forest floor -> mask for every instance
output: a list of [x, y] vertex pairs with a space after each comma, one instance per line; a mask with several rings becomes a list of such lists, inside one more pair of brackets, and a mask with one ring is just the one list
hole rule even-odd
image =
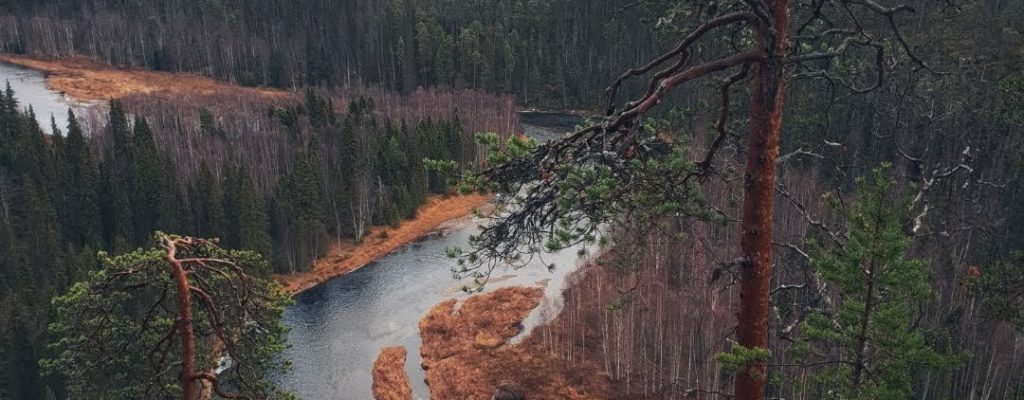
[[518, 334], [522, 328], [522, 322], [541, 300], [544, 290], [536, 287], [508, 287], [470, 297], [459, 303], [453, 299], [437, 304], [426, 313], [419, 323], [422, 346], [423, 366], [432, 398], [451, 399], [489, 399], [502, 381], [511, 381], [523, 386], [527, 399], [603, 399], [612, 398], [611, 382], [596, 364], [584, 362], [571, 363], [546, 348], [535, 330], [525, 342], [518, 344], [508, 344], [508, 340]]
[[462, 196], [432, 197], [417, 210], [416, 218], [404, 220], [398, 228], [383, 226], [373, 227], [367, 232], [362, 243], [357, 244], [350, 240], [344, 240], [331, 246], [325, 256], [315, 262], [311, 271], [284, 275], [274, 276], [290, 293], [297, 293], [310, 288], [329, 279], [351, 272], [412, 242], [434, 231], [445, 222], [472, 214], [473, 210], [486, 205], [490, 199], [488, 195], [473, 194]]
[[191, 94], [236, 93], [268, 97], [287, 96], [290, 92], [274, 89], [245, 87], [197, 75], [180, 73], [159, 72], [137, 69], [128, 69], [116, 68], [82, 57], [47, 59], [8, 54], [0, 54], [0, 61], [44, 72], [51, 89], [65, 94], [81, 101], [103, 101], [123, 97], [130, 94], [163, 92], [170, 94]]

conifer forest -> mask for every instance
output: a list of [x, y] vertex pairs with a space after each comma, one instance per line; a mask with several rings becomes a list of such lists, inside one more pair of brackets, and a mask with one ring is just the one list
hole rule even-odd
[[0, 400], [121, 399], [377, 399], [1024, 400], [1024, 0], [0, 0], [0, 252]]

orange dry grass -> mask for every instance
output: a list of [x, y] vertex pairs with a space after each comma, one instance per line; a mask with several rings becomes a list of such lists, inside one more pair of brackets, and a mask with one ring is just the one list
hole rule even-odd
[[288, 92], [263, 88], [251, 88], [239, 86], [196, 75], [158, 72], [134, 69], [117, 69], [82, 57], [53, 59], [44, 59], [5, 54], [0, 54], [0, 60], [10, 63], [45, 72], [47, 76], [47, 82], [51, 89], [63, 92], [76, 99], [84, 101], [116, 99], [131, 94], [160, 92], [172, 95], [183, 94], [193, 94], [236, 93], [240, 95], [250, 95], [275, 97], [288, 95]]
[[597, 368], [571, 364], [545, 351], [521, 345], [503, 346], [507, 340], [519, 333], [521, 322], [539, 302], [544, 290], [537, 288], [511, 287], [499, 289], [494, 292], [471, 297], [455, 312], [456, 300], [450, 300], [434, 306], [421, 320], [419, 325], [423, 343], [421, 352], [432, 399], [490, 399], [499, 383], [504, 380], [511, 380], [523, 385], [527, 399], [610, 399], [610, 384], [607, 377], [597, 372]]
[[[399, 228], [375, 227], [370, 229], [362, 243], [356, 244], [349, 240], [337, 243], [329, 249], [326, 256], [315, 263], [311, 271], [307, 272], [276, 276], [277, 280], [291, 293], [300, 292], [334, 277], [348, 273], [392, 252], [438, 228], [444, 222], [471, 214], [473, 210], [489, 202], [489, 196], [476, 194], [461, 196], [439, 197], [431, 197], [427, 203], [419, 208], [415, 218], [403, 221]], [[387, 238], [380, 238], [382, 230], [387, 232]]]
[[406, 357], [406, 348], [398, 346], [383, 348], [374, 363], [372, 372], [373, 380], [372, 388], [375, 400], [412, 400], [412, 392], [409, 379], [405, 369]]

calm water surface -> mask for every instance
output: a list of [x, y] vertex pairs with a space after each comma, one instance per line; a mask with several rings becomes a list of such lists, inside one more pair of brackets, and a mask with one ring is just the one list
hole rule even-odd
[[[293, 363], [294, 370], [279, 379], [283, 386], [304, 400], [323, 400], [372, 399], [371, 365], [382, 347], [400, 345], [408, 350], [407, 369], [417, 398], [429, 398], [420, 367], [418, 321], [431, 306], [450, 298], [465, 298], [461, 283], [453, 279], [450, 271], [455, 262], [444, 255], [447, 246], [467, 247], [469, 236], [481, 221], [466, 218], [448, 225], [443, 234], [432, 235], [347, 275], [330, 280], [298, 295], [294, 305], [285, 310], [284, 321], [291, 329], [288, 339], [292, 347], [283, 355]], [[546, 294], [542, 304], [524, 323], [528, 330], [560, 310], [560, 292], [564, 286], [566, 277], [580, 262], [573, 248], [561, 253], [543, 256], [524, 268], [517, 270], [496, 270], [488, 289], [514, 285], [545, 285]], [[48, 89], [43, 73], [0, 62], [0, 83], [9, 82], [21, 107], [32, 106], [43, 130], [50, 133], [50, 115], [56, 116], [59, 129], [65, 129], [68, 106], [78, 106], [65, 96]], [[524, 127], [528, 134], [542, 140], [554, 137], [571, 127], [571, 120], [555, 115], [536, 115], [523, 113]], [[543, 265], [556, 263], [556, 270], [550, 273]]]
[[15, 93], [15, 96], [22, 108], [27, 108], [30, 104], [36, 115], [37, 120], [45, 132], [51, 133], [51, 115], [55, 117], [58, 126], [62, 131], [66, 129], [67, 121], [67, 111], [69, 106], [78, 106], [66, 96], [49, 89], [46, 84], [45, 77], [41, 72], [6, 63], [0, 62], [0, 86], [8, 82]]
[[[445, 248], [451, 246], [467, 248], [469, 236], [481, 221], [465, 219], [450, 226], [447, 233], [423, 239], [354, 272], [328, 281], [298, 295], [293, 306], [286, 310], [284, 320], [290, 327], [289, 341], [292, 346], [285, 354], [295, 368], [281, 380], [284, 387], [305, 400], [358, 399], [372, 399], [371, 365], [382, 347], [400, 345], [408, 350], [407, 369], [416, 398], [430, 398], [420, 367], [418, 321], [431, 306], [450, 298], [466, 298], [460, 289], [465, 284], [454, 280], [450, 271], [456, 262], [445, 257]], [[524, 324], [528, 330], [560, 310], [560, 293], [564, 286], [566, 277], [581, 262], [574, 249], [568, 249], [560, 253], [545, 255], [523, 268], [516, 270], [496, 270], [492, 279], [498, 281], [487, 286], [488, 290], [509, 285], [546, 285], [546, 294], [541, 306], [530, 315]], [[556, 264], [556, 269], [550, 273], [543, 265]], [[526, 126], [528, 131], [535, 131], [537, 126]]]

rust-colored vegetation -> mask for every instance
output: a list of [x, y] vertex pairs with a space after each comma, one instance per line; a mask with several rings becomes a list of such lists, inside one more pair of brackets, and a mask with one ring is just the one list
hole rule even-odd
[[373, 392], [375, 400], [408, 400], [413, 398], [409, 379], [406, 373], [405, 367], [407, 351], [404, 347], [399, 346], [383, 347], [375, 362], [373, 368]]
[[272, 89], [243, 87], [197, 75], [149, 71], [136, 69], [119, 69], [82, 57], [54, 59], [45, 59], [5, 54], [0, 54], [0, 61], [46, 72], [48, 85], [54, 90], [62, 92], [78, 100], [104, 100], [120, 98], [130, 94], [145, 94], [162, 92], [169, 95], [198, 94], [207, 95], [214, 94], [257, 95], [265, 97], [275, 97], [287, 95], [286, 91]]
[[327, 255], [316, 262], [311, 271], [276, 276], [277, 280], [291, 293], [300, 292], [336, 276], [343, 275], [371, 262], [396, 250], [435, 230], [444, 222], [471, 214], [473, 210], [486, 204], [490, 198], [486, 195], [473, 194], [463, 196], [433, 197], [426, 204], [420, 207], [415, 218], [406, 220], [397, 228], [382, 226], [371, 228], [361, 244], [348, 239], [336, 243], [328, 250]]
[[[290, 130], [267, 111], [303, 105], [304, 93], [285, 90], [245, 87], [197, 75], [117, 68], [84, 58], [43, 59], [0, 53], [0, 60], [45, 72], [50, 87], [82, 101], [118, 99], [130, 113], [146, 116], [153, 128], [157, 144], [170, 153], [182, 177], [180, 190], [187, 192], [187, 184], [204, 164], [219, 177], [229, 163], [238, 163], [248, 170], [259, 192], [267, 195], [288, 171], [309, 138], [308, 129]], [[413, 126], [419, 121], [457, 116], [464, 127], [466, 143], [471, 143], [474, 132], [489, 131], [509, 135], [519, 127], [512, 98], [470, 90], [419, 90], [403, 96], [377, 88], [360, 87], [333, 90], [326, 94], [332, 99], [335, 112], [344, 116], [350, 100], [361, 97], [373, 99], [375, 116], [381, 121]], [[299, 292], [326, 280], [352, 271], [429, 233], [446, 221], [467, 215], [488, 202], [488, 195], [433, 197], [417, 211], [416, 218], [404, 220], [398, 228], [370, 227], [359, 244], [348, 238], [328, 244], [326, 254], [317, 260], [310, 271], [276, 276], [289, 292]], [[111, 146], [110, 139], [104, 136], [105, 110], [97, 108], [96, 112], [79, 115], [80, 122], [101, 133], [97, 138], [100, 147]], [[199, 117], [205, 111], [215, 116], [215, 133], [204, 132]], [[468, 154], [481, 150], [467, 145]], [[370, 135], [375, 133], [358, 131], [357, 135]]]
[[544, 291], [539, 288], [510, 287], [471, 297], [459, 304], [453, 299], [436, 305], [424, 316], [419, 325], [423, 343], [421, 351], [432, 398], [445, 399], [490, 399], [502, 381], [513, 381], [522, 386], [528, 399], [600, 399], [609, 398], [611, 391], [608, 379], [589, 363], [570, 363], [541, 349], [532, 339], [521, 345], [509, 345], [507, 341], [521, 331], [521, 321], [539, 304]]

